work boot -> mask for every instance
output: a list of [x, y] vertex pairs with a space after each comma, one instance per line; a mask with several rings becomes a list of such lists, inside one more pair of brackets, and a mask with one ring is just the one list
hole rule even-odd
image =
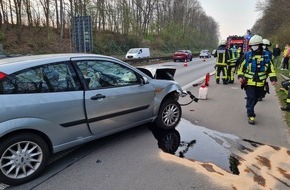
[[287, 107], [281, 107], [281, 110], [284, 111], [290, 112], [290, 108], [286, 106]]
[[249, 124], [254, 125], [255, 123], [255, 117], [249, 117], [248, 122]]

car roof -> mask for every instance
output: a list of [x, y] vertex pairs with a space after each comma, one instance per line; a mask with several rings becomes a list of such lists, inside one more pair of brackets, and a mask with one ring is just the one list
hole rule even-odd
[[75, 53], [67, 53], [63, 54], [53, 54], [33, 55], [28, 55], [24, 56], [12, 57], [0, 59], [0, 72], [5, 72], [3, 73], [9, 74], [16, 71], [35, 66], [41, 65], [46, 63], [55, 62], [70, 61], [71, 59], [84, 58], [106, 58], [118, 60], [116, 59], [108, 56], [95, 54]]

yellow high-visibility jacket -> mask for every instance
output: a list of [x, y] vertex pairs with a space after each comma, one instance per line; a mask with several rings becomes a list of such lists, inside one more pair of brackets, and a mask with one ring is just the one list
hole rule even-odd
[[247, 84], [248, 85], [253, 86], [262, 87], [266, 84], [265, 83], [268, 76], [271, 82], [276, 81], [277, 81], [277, 77], [276, 73], [275, 68], [268, 52], [266, 51], [262, 51], [259, 53], [251, 51], [250, 51], [246, 53], [238, 70], [238, 78], [242, 78], [246, 80]]
[[216, 56], [216, 66], [220, 66], [225, 67], [228, 65], [229, 57], [229, 53], [227, 48], [225, 47], [227, 46], [219, 46], [214, 55], [215, 58]]

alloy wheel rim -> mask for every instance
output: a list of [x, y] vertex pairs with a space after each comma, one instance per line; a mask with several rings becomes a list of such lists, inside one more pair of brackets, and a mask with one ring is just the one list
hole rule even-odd
[[22, 141], [14, 144], [7, 148], [1, 157], [0, 162], [0, 168], [2, 172], [6, 177], [14, 179], [19, 179], [24, 178], [32, 174], [38, 169], [42, 162], [43, 158], [43, 153], [41, 147], [33, 142], [29, 141]]
[[178, 121], [180, 112], [179, 113], [179, 108], [174, 104], [171, 104], [167, 105], [163, 112], [162, 118], [163, 122], [166, 126], [172, 126]]

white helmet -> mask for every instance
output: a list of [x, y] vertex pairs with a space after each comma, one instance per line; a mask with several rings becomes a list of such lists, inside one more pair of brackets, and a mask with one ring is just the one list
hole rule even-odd
[[249, 43], [250, 46], [256, 45], [263, 44], [263, 38], [262, 37], [258, 35], [255, 35], [251, 37]]
[[268, 39], [264, 39], [262, 40], [263, 44], [263, 45], [270, 46], [271, 46], [271, 44], [269, 40]]
[[226, 40], [221, 40], [219, 45], [226, 45]]

